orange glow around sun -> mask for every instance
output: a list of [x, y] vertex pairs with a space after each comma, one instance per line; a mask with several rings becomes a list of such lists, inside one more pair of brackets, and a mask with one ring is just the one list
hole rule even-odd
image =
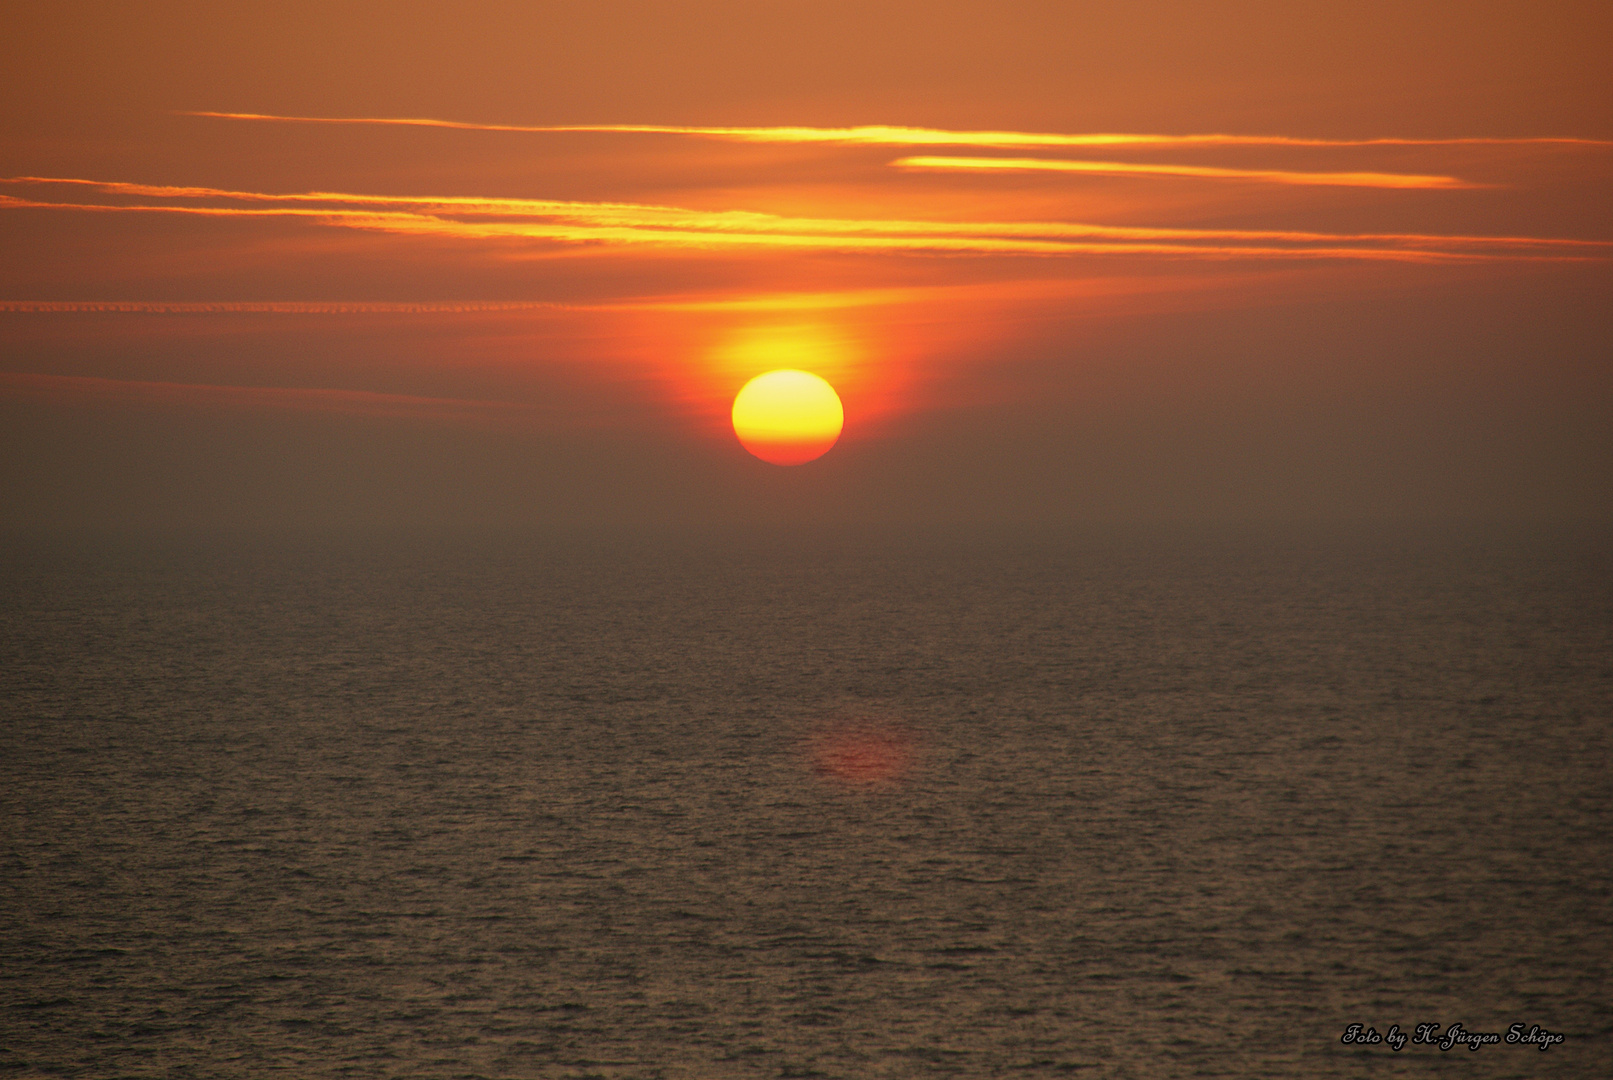
[[747, 382], [734, 399], [732, 414], [734, 432], [745, 449], [760, 459], [778, 465], [797, 465], [819, 458], [835, 444], [843, 428], [844, 416], [840, 398], [828, 382], [812, 373], [794, 369], [779, 369], [759, 375]]

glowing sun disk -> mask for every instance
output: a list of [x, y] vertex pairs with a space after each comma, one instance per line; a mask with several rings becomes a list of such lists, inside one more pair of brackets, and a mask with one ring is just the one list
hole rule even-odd
[[732, 417], [735, 434], [748, 452], [765, 461], [780, 465], [798, 465], [817, 458], [833, 447], [842, 430], [844, 419], [842, 403], [832, 386], [818, 375], [794, 369], [778, 369], [759, 375], [747, 382], [734, 399]]

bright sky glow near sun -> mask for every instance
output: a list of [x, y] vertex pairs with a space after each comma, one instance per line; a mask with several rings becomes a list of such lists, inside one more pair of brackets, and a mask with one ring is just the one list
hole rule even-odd
[[[1349, 520], [1400, 518], [1547, 520], [1613, 517], [1613, 275], [1613, 100], [1605, 70], [1613, 16], [1595, 4], [607, 3], [48, 6], [6, 14], [0, 176], [0, 405], [5, 417], [0, 501], [7, 527], [482, 522]], [[809, 419], [754, 405], [780, 369], [816, 375]]]

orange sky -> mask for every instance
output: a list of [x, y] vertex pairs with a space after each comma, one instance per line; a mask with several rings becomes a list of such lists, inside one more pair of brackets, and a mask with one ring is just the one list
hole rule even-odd
[[[1606, 520], [1613, 515], [1613, 94], [1606, 71], [1613, 17], [1595, 4], [917, 3], [50, 5], [5, 14], [0, 182], [0, 523], [8, 527], [706, 524], [797, 521], [1002, 524], [1132, 521]], [[748, 458], [726, 425], [733, 393], [767, 366], [808, 367], [838, 387], [847, 419], [841, 442], [818, 463], [784, 470]]]

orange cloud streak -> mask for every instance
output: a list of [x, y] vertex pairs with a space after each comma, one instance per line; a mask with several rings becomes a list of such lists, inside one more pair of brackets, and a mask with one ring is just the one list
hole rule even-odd
[[1438, 236], [1422, 234], [1335, 234], [1293, 231], [1194, 230], [1103, 226], [1064, 222], [970, 222], [795, 218], [748, 211], [706, 211], [646, 205], [468, 197], [407, 197], [320, 193], [272, 194], [197, 187], [169, 187], [67, 178], [19, 177], [2, 182], [88, 186], [109, 194], [257, 202], [325, 203], [323, 207], [302, 206], [269, 208], [52, 202], [0, 195], [0, 206], [98, 212], [169, 213], [224, 217], [299, 217], [345, 228], [479, 240], [524, 239], [575, 245], [646, 247], [700, 251], [728, 249], [813, 250], [871, 253], [920, 253], [1057, 256], [1123, 254], [1220, 259], [1359, 259], [1405, 261], [1584, 258], [1569, 254], [1518, 254], [1515, 248], [1598, 249], [1608, 246], [1597, 242], [1523, 237]]
[[425, 397], [339, 389], [235, 386], [9, 372], [0, 372], [0, 397], [25, 400], [98, 400], [189, 407], [197, 406], [287, 410], [385, 417], [408, 417], [458, 421], [508, 420], [532, 412], [532, 406], [521, 403], [471, 399]]
[[[630, 203], [601, 203], [495, 197], [358, 195], [332, 192], [262, 193], [205, 187], [152, 185], [82, 179], [26, 176], [0, 179], [0, 183], [85, 186], [111, 194], [168, 198], [412, 207], [418, 212], [404, 215], [366, 212], [366, 216], [415, 218], [422, 210], [472, 217], [485, 216], [549, 219], [584, 225], [757, 234], [802, 233], [833, 235], [1002, 237], [1158, 241], [1232, 241], [1306, 244], [1389, 243], [1443, 248], [1472, 246], [1602, 248], [1611, 242], [1561, 238], [1410, 233], [1330, 233], [1300, 230], [1195, 229], [1145, 226], [1107, 226], [1080, 222], [918, 221], [895, 219], [794, 218], [752, 211], [709, 211]], [[138, 209], [170, 209], [29, 201], [0, 195], [0, 205], [97, 210]], [[279, 212], [319, 218], [348, 212], [305, 209]], [[228, 208], [196, 208], [196, 212], [252, 213]]]
[[280, 314], [305, 315], [396, 314], [451, 314], [548, 311], [555, 312], [584, 311], [619, 305], [573, 304], [540, 301], [392, 302], [306, 301], [226, 301], [216, 302], [120, 300], [108, 301], [0, 300], [0, 313], [200, 314]]
[[534, 313], [564, 314], [602, 312], [818, 312], [830, 309], [924, 304], [935, 301], [1053, 299], [1162, 288], [1156, 279], [1112, 278], [1030, 279], [966, 284], [865, 288], [812, 292], [749, 293], [714, 297], [675, 296], [581, 303], [532, 301], [367, 302], [363, 301], [203, 301], [127, 300], [0, 300], [0, 314], [134, 314], [167, 315], [269, 314], [284, 315], [399, 315]]
[[419, 118], [340, 118], [188, 110], [177, 115], [238, 120], [292, 123], [410, 126], [493, 132], [549, 133], [664, 134], [737, 141], [775, 143], [817, 143], [884, 146], [966, 146], [1000, 149], [1111, 146], [1234, 146], [1335, 147], [1553, 144], [1592, 147], [1613, 146], [1613, 141], [1567, 137], [1500, 137], [1327, 139], [1284, 136], [1213, 134], [1173, 135], [1116, 133], [1067, 134], [979, 130], [971, 131], [888, 125], [868, 125], [840, 128], [796, 126], [752, 127], [645, 125], [502, 125]]
[[832, 291], [753, 293], [708, 296], [675, 295], [577, 303], [538, 301], [446, 301], [442, 302], [73, 300], [0, 300], [0, 314], [131, 314], [170, 315], [268, 314], [285, 315], [416, 315], [530, 313], [565, 315], [601, 312], [764, 313], [821, 312], [825, 310], [987, 300], [1012, 301], [1131, 295], [1141, 292], [1181, 291], [1181, 280], [1151, 277], [1094, 277], [1024, 278], [964, 284], [850, 288]]
[[912, 156], [893, 161], [892, 166], [911, 169], [944, 170], [1055, 171], [1117, 176], [1136, 175], [1253, 181], [1293, 185], [1366, 187], [1400, 189], [1449, 189], [1481, 186], [1447, 176], [1367, 172], [1312, 172], [1166, 164], [1146, 164], [1054, 159], [932, 156]]

